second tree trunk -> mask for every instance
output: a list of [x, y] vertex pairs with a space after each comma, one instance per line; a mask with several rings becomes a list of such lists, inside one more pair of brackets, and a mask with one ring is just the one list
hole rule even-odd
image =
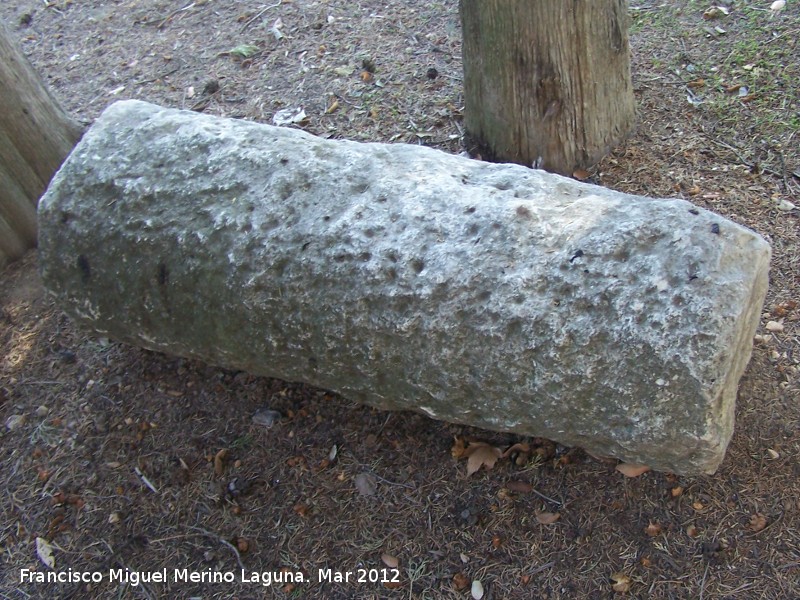
[[468, 138], [485, 159], [501, 162], [513, 162], [569, 175], [576, 169], [591, 166], [627, 136], [634, 124], [634, 109], [627, 28], [627, 3], [623, 0], [461, 0], [460, 7], [463, 31], [465, 106], [465, 124]]

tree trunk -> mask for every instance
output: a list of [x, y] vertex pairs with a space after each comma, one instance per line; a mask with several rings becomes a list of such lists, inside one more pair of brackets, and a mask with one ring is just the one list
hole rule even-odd
[[80, 138], [82, 130], [61, 108], [40, 79], [27, 59], [13, 43], [6, 29], [0, 23], [0, 88], [2, 95], [0, 102], [0, 265], [20, 257], [27, 249], [37, 245], [36, 209], [38, 201], [55, 172]]
[[575, 169], [589, 167], [605, 155], [631, 131], [634, 121], [634, 103], [630, 71], [627, 4], [624, 0], [461, 0], [465, 99], [465, 125], [468, 139], [486, 159], [501, 162], [514, 162], [563, 174], [572, 174]]

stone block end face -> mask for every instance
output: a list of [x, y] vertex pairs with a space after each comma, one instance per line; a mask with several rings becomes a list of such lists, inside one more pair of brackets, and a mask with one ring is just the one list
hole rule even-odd
[[688, 474], [713, 473], [721, 462], [733, 430], [737, 384], [748, 362], [767, 287], [770, 246], [754, 232], [682, 200], [656, 200], [622, 194], [520, 166], [483, 163], [420, 147], [324, 140], [301, 131], [162, 108], [135, 100], [113, 104], [90, 129], [57, 174], [39, 205], [41, 267], [45, 284], [73, 319], [106, 336], [147, 348], [258, 374], [313, 384], [383, 409], [409, 409], [452, 422], [543, 437], [658, 469]]

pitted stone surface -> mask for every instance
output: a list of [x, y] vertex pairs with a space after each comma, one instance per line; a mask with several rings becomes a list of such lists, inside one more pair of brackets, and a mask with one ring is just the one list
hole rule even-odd
[[69, 316], [100, 333], [139, 346], [255, 373], [313, 384], [382, 409], [413, 409], [452, 422], [545, 437], [595, 452], [686, 474], [714, 472], [732, 435], [737, 385], [748, 360], [767, 286], [770, 246], [754, 232], [682, 200], [656, 200], [631, 196], [514, 165], [487, 164], [412, 145], [365, 144], [325, 140], [300, 131], [161, 108], [134, 100], [113, 104], [92, 127], [63, 166], [40, 203], [40, 253], [44, 280]]

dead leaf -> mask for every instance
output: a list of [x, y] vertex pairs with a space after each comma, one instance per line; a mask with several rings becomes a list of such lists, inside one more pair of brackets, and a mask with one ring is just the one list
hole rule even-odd
[[519, 481], [510, 481], [506, 483], [506, 488], [511, 491], [519, 493], [529, 493], [533, 490], [533, 486], [525, 482]]
[[576, 169], [573, 173], [573, 177], [577, 180], [581, 181], [585, 181], [590, 178], [590, 173], [584, 169]]
[[399, 565], [399, 561], [396, 557], [392, 555], [387, 553], [382, 553], [381, 558], [382, 562], [389, 568], [396, 569]]
[[311, 508], [306, 504], [302, 503], [298, 503], [293, 506], [294, 512], [300, 516], [305, 517], [309, 515]]
[[463, 437], [455, 436], [454, 439], [454, 443], [451, 449], [451, 454], [454, 459], [459, 459], [465, 456], [467, 448], [467, 444]]
[[221, 54], [227, 54], [238, 57], [243, 59], [250, 58], [254, 56], [260, 52], [260, 47], [250, 44], [243, 44], [233, 48]]
[[502, 545], [502, 538], [498, 535], [494, 535], [492, 539], [492, 547], [495, 549], [499, 549]]
[[355, 477], [354, 483], [358, 491], [361, 496], [372, 496], [376, 494], [377, 488], [377, 484], [374, 476], [369, 473], [361, 473]]
[[693, 89], [704, 87], [706, 83], [705, 79], [699, 79], [688, 82], [686, 85], [690, 88], [695, 88]]
[[276, 112], [272, 119], [273, 125], [279, 126], [298, 125], [304, 123], [308, 118], [303, 108], [287, 108]]
[[711, 20], [725, 16], [729, 15], [729, 10], [722, 6], [714, 6], [707, 9], [703, 14], [703, 18], [707, 20]]
[[338, 100], [334, 100], [325, 111], [325, 114], [330, 114], [337, 110], [339, 108], [339, 104]]
[[246, 538], [242, 537], [238, 537], [236, 540], [236, 546], [239, 552], [244, 553], [249, 550], [249, 542]]
[[41, 562], [51, 569], [55, 569], [55, 559], [54, 559], [52, 547], [48, 541], [40, 537], [36, 537], [36, 551]]
[[344, 77], [351, 75], [355, 69], [353, 67], [348, 65], [349, 66], [342, 66], [334, 68], [333, 70], [336, 75]]
[[627, 593], [630, 589], [632, 581], [628, 576], [623, 573], [619, 572], [615, 573], [611, 576], [611, 580], [615, 583], [611, 586], [613, 590], [618, 593]]
[[684, 488], [680, 486], [677, 486], [671, 489], [671, 496], [674, 498], [681, 496], [684, 490]]
[[[498, 448], [485, 444], [481, 444], [474, 449], [469, 455], [467, 465], [467, 475], [470, 476], [479, 470], [482, 466], [489, 470], [493, 468], [496, 462], [502, 455], [502, 451]], [[470, 444], [470, 449], [473, 447]]]
[[657, 523], [650, 522], [645, 529], [645, 534], [651, 537], [655, 537], [659, 535], [662, 531], [662, 526]]
[[754, 532], [759, 532], [765, 529], [767, 525], [767, 519], [764, 515], [760, 513], [756, 513], [751, 516], [749, 525], [751, 530]]
[[547, 525], [554, 523], [560, 519], [560, 513], [540, 512], [536, 512], [536, 519], [540, 524]]
[[285, 35], [279, 30], [283, 25], [282, 19], [279, 17], [273, 24], [273, 26], [269, 29], [277, 41], [281, 40]]
[[531, 450], [530, 449], [530, 444], [522, 442], [518, 442], [509, 447], [502, 455], [502, 458], [506, 458], [516, 453], [524, 453], [529, 454]]
[[383, 587], [387, 589], [396, 589], [401, 588], [402, 584], [399, 580], [397, 581], [388, 580], [383, 582]]
[[469, 584], [469, 579], [466, 575], [460, 572], [453, 575], [453, 585], [457, 591], [462, 591], [466, 589]]
[[616, 470], [628, 477], [632, 478], [637, 477], [650, 470], [649, 466], [632, 463], [621, 463], [616, 466]]
[[224, 473], [224, 462], [226, 458], [228, 453], [228, 449], [220, 449], [216, 454], [214, 458], [214, 471], [216, 476], [221, 477]]
[[482, 583], [478, 579], [472, 581], [471, 592], [472, 598], [475, 600], [481, 600], [484, 595], [484, 589]]
[[688, 526], [687, 525], [686, 532], [689, 537], [696, 538], [699, 534], [699, 530], [695, 525], [692, 524]]

